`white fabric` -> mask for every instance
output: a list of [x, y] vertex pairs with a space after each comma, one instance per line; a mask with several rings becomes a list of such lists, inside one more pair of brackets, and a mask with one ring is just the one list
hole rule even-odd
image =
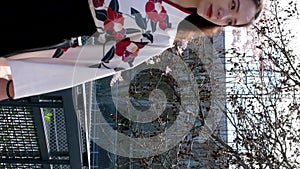
[[[86, 45], [82, 47], [70, 48], [59, 58], [51, 58], [54, 52], [54, 50], [27, 53], [9, 58], [8, 62], [10, 66], [14, 83], [15, 98], [19, 98], [51, 92], [68, 88], [93, 80], [112, 75], [117, 72], [113, 69], [107, 69], [102, 66], [100, 69], [96, 68], [91, 68], [90, 66], [100, 63], [103, 56], [110, 48], [116, 44], [116, 41], [106, 42], [105, 48], [101, 45]], [[151, 33], [153, 36], [153, 43], [149, 43], [144, 47], [139, 50], [138, 55], [134, 58], [133, 65], [130, 66], [127, 62], [123, 62], [121, 56], [115, 56], [109, 63], [105, 63], [105, 65], [111, 68], [121, 67], [127, 70], [145, 61], [153, 56], [158, 55], [171, 46], [173, 42], [178, 24], [187, 14], [166, 3], [162, 3], [169, 16], [169, 21], [173, 26], [164, 30], [160, 29], [157, 22], [157, 27], [156, 31]], [[140, 12], [144, 18], [146, 16], [145, 5], [148, 1], [146, 0], [119, 0], [119, 12], [122, 13], [125, 19], [124, 28], [135, 28], [140, 29], [136, 25], [135, 21], [130, 13], [132, 7]], [[141, 33], [131, 34], [126, 36], [139, 43], [141, 37]], [[100, 8], [107, 9], [110, 2], [110, 0], [105, 0], [104, 6]], [[97, 27], [103, 27], [103, 22], [98, 21], [95, 19]], [[151, 31], [150, 21], [147, 19], [148, 24], [147, 29]], [[93, 7], [91, 4], [92, 12], [95, 15]], [[99, 39], [104, 37], [102, 34]]]

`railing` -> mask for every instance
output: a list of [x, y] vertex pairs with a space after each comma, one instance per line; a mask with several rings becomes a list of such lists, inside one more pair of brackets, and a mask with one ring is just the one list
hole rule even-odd
[[47, 169], [54, 168], [64, 168], [81, 169], [88, 165], [86, 142], [84, 136], [85, 134], [79, 124], [79, 119], [73, 104], [72, 89], [61, 91], [44, 95], [31, 97], [17, 100], [6, 100], [0, 102], [0, 168], [42, 168]]

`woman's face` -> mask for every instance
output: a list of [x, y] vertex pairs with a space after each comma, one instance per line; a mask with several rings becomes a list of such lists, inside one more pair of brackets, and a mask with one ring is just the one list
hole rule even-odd
[[223, 26], [230, 25], [241, 25], [249, 23], [254, 16], [257, 10], [253, 0], [197, 0], [199, 1], [197, 9], [197, 13], [201, 16], [213, 23]]

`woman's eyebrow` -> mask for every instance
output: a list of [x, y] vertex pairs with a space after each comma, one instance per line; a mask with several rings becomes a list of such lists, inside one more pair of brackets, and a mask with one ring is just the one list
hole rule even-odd
[[236, 12], [238, 13], [239, 12], [240, 4], [240, 0], [237, 0], [237, 7]]

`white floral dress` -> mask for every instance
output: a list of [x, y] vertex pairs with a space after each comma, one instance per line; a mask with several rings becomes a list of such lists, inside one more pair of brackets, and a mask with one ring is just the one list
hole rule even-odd
[[47, 93], [72, 87], [86, 82], [115, 74], [116, 72], [130, 69], [138, 65], [152, 57], [161, 53], [172, 45], [176, 34], [177, 26], [189, 13], [168, 1], [156, 0], [90, 0], [90, 6], [95, 22], [98, 31], [89, 39], [85, 45], [80, 46], [27, 53], [21, 54], [8, 58], [14, 84], [15, 98], [18, 98]]

